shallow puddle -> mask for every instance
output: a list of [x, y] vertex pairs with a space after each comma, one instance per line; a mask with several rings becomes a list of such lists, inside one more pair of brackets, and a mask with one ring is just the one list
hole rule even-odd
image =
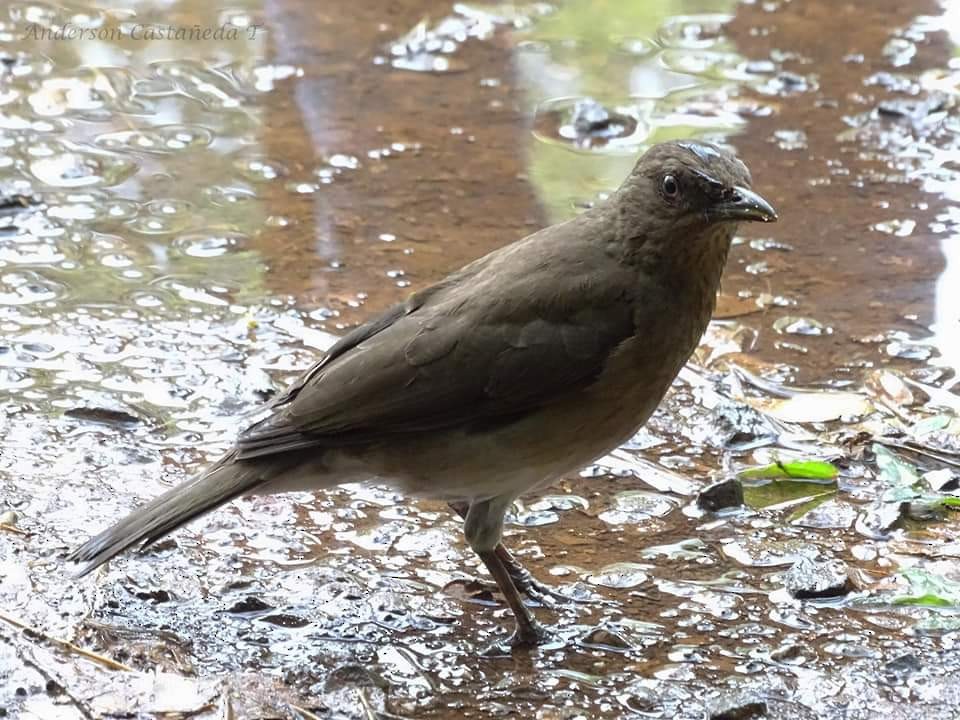
[[[960, 547], [956, 541], [960, 444], [958, 265], [960, 92], [956, 3], [731, 2], [726, 0], [502, 4], [242, 2], [218, 6], [186, 0], [111, 11], [98, 4], [9, 3], [0, 13], [0, 665], [0, 709], [12, 718], [104, 717], [583, 717], [956, 718], [960, 701]], [[121, 558], [89, 578], [74, 580], [62, 560], [68, 548], [186, 476], [229, 443], [246, 413], [267, 399], [348, 328], [483, 253], [578, 212], [614, 189], [647, 144], [681, 136], [732, 143], [782, 218], [777, 225], [745, 228], [732, 251], [714, 324], [660, 411], [627, 446], [511, 511], [507, 542], [533, 573], [577, 601], [535, 611], [556, 633], [547, 648], [510, 657], [487, 653], [512, 622], [446, 507], [361, 488], [236, 501], [140, 555]], [[745, 506], [726, 508], [729, 486], [702, 487], [742, 475]]]

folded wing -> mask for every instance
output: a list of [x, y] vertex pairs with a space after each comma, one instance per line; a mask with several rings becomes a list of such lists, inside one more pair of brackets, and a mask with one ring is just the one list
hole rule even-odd
[[[492, 289], [514, 281], [525, 285], [501, 294], [510, 301], [499, 302], [483, 296], [488, 286], [484, 275], [435, 286], [350, 333], [276, 402], [274, 413], [242, 433], [238, 441], [240, 460], [305, 448], [371, 443], [397, 435], [445, 428], [478, 426], [491, 421], [510, 421], [589, 385], [599, 375], [612, 352], [635, 332], [628, 285], [607, 273], [604, 288], [590, 285], [588, 267], [581, 262], [566, 269], [574, 271], [543, 284], [536, 276], [499, 279]], [[550, 267], [539, 267], [538, 273], [552, 272]]]

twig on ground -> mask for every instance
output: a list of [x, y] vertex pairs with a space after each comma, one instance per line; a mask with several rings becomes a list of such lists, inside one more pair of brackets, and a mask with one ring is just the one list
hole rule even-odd
[[30, 533], [19, 528], [13, 525], [8, 524], [4, 523], [0, 523], [0, 531], [11, 532], [9, 533], [15, 534], [26, 537], [30, 537]]
[[113, 670], [129, 672], [134, 672], [133, 668], [111, 659], [80, 647], [69, 641], [54, 637], [42, 631], [12, 617], [0, 611], [0, 620], [49, 642], [56, 644], [70, 652], [85, 658]]
[[46, 668], [25, 648], [18, 647], [15, 638], [0, 633], [1, 637], [12, 647], [16, 648], [17, 656], [23, 664], [34, 669], [39, 674], [49, 683], [54, 683], [82, 716], [88, 720], [93, 720], [93, 715], [85, 703], [71, 693], [54, 673]]

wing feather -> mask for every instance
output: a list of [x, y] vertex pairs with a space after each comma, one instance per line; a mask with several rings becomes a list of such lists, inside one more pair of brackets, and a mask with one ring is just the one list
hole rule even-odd
[[[631, 275], [602, 253], [586, 262], [582, 256], [558, 269], [548, 258], [526, 263], [508, 247], [498, 262], [492, 256], [416, 296], [350, 333], [278, 400], [273, 414], [241, 433], [238, 444], [241, 459], [305, 448], [376, 442], [392, 436], [444, 428], [487, 425], [490, 421], [521, 416], [589, 385], [601, 373], [609, 356], [634, 333]], [[585, 273], [599, 262], [612, 262], [603, 287], [590, 283]]]

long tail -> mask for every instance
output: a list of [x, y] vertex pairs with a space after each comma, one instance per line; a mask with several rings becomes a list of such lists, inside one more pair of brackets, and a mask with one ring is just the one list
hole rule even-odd
[[146, 547], [169, 533], [219, 506], [249, 491], [267, 479], [262, 464], [237, 462], [232, 450], [214, 464], [193, 478], [161, 495], [135, 511], [115, 525], [87, 541], [68, 556], [67, 560], [88, 563], [77, 573], [82, 576], [124, 551], [139, 543]]

